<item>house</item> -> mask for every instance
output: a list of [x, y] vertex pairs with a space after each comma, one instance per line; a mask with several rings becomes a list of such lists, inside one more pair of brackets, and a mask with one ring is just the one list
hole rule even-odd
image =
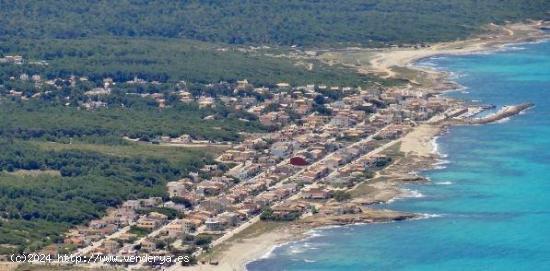
[[322, 214], [327, 215], [335, 215], [354, 214], [361, 213], [362, 209], [358, 206], [356, 204], [350, 203], [333, 203], [322, 207], [319, 212]]
[[266, 126], [275, 126], [273, 125], [281, 126], [285, 125], [289, 122], [290, 118], [288, 114], [282, 111], [278, 111], [274, 112], [270, 112], [259, 116], [259, 119], [260, 123]]
[[241, 168], [239, 171], [232, 174], [235, 177], [241, 180], [246, 180], [254, 176], [258, 173], [259, 173], [262, 168], [261, 165], [257, 164], [250, 164]]
[[121, 208], [127, 211], [134, 211], [140, 208], [140, 202], [137, 200], [128, 200], [123, 203]]
[[238, 90], [242, 90], [246, 89], [249, 85], [249, 83], [247, 79], [243, 79], [245, 80], [238, 80], [237, 83], [237, 88]]
[[23, 57], [18, 55], [7, 55], [2, 58], [0, 58], [0, 63], [7, 63], [18, 64], [22, 64], [23, 62]]
[[272, 155], [278, 158], [284, 158], [288, 156], [292, 153], [293, 149], [293, 145], [289, 142], [276, 142], [271, 146], [270, 151], [271, 155]]
[[209, 231], [215, 232], [218, 231], [223, 231], [224, 229], [224, 225], [220, 219], [216, 218], [208, 218], [205, 222], [206, 230]]
[[252, 202], [247, 202], [239, 204], [236, 208], [237, 210], [236, 212], [242, 216], [240, 217], [246, 218], [259, 213], [261, 209], [261, 207], [258, 203]]
[[180, 101], [183, 103], [189, 103], [193, 101], [194, 100], [192, 94], [189, 92], [182, 90], [178, 92], [179, 98], [180, 96]]
[[140, 218], [137, 222], [137, 227], [146, 229], [151, 230], [156, 229], [167, 221], [167, 216], [156, 212], [152, 212], [145, 216]]
[[107, 226], [107, 224], [104, 220], [100, 219], [98, 219], [90, 221], [88, 226], [91, 228], [96, 229], [100, 229], [106, 226]]
[[108, 95], [111, 93], [111, 89], [99, 88], [92, 88], [94, 89], [85, 92], [84, 95], [89, 96], [93, 96]]
[[137, 237], [137, 235], [132, 233], [124, 232], [119, 235], [117, 239], [127, 243], [132, 241], [136, 239]]
[[74, 245], [78, 247], [82, 247], [86, 245], [86, 242], [84, 236], [71, 236], [64, 239], [64, 244], [69, 245]]
[[111, 224], [109, 224], [104, 227], [100, 228], [99, 231], [101, 234], [105, 236], [108, 235], [115, 233], [118, 229], [118, 226]]
[[192, 140], [191, 136], [186, 134], [182, 134], [182, 135], [176, 138], [173, 138], [169, 140], [170, 143], [177, 144], [188, 144], [192, 142]]
[[118, 242], [114, 240], [106, 240], [105, 242], [104, 240], [103, 246], [105, 254], [112, 254], [116, 253], [120, 246]]
[[149, 217], [143, 217], [139, 219], [138, 220], [136, 226], [140, 228], [146, 229], [149, 230], [153, 230], [158, 227], [160, 226], [160, 222], [156, 220], [148, 218]]
[[252, 157], [256, 154], [254, 151], [248, 151], [232, 150], [228, 150], [222, 154], [219, 158], [219, 160], [223, 161], [236, 162], [243, 162], [250, 159]]
[[207, 211], [201, 210], [198, 210], [191, 212], [187, 215], [187, 219], [194, 221], [197, 221], [196, 224], [199, 225], [203, 224], [207, 219], [213, 216], [213, 214]]
[[316, 165], [316, 166], [309, 168], [307, 172], [303, 175], [312, 177], [315, 179], [319, 179], [327, 175], [330, 171], [328, 167], [324, 165]]
[[213, 196], [217, 195], [225, 188], [225, 184], [220, 182], [204, 181], [197, 185], [196, 190], [195, 190], [197, 194], [207, 196]]
[[174, 237], [180, 236], [183, 234], [191, 232], [189, 231], [187, 223], [182, 220], [177, 220], [165, 226], [162, 231], [162, 234], [169, 235], [167, 236]]
[[188, 208], [183, 204], [178, 204], [172, 201], [170, 201], [163, 204], [164, 209], [165, 208], [168, 208], [176, 210], [182, 212], [186, 210]]
[[174, 182], [168, 182], [166, 185], [168, 194], [170, 198], [177, 197], [184, 198], [189, 192], [185, 183], [180, 181], [176, 181]]
[[305, 199], [328, 199], [332, 196], [332, 192], [330, 190], [322, 188], [311, 188], [307, 190], [302, 192], [302, 197]]
[[283, 204], [285, 205], [276, 206], [272, 208], [272, 214], [273, 218], [278, 219], [287, 219], [291, 217], [297, 217], [301, 215], [304, 211], [305, 207], [295, 204]]
[[149, 239], [145, 239], [140, 243], [141, 249], [141, 250], [146, 251], [152, 251], [156, 249], [156, 245], [153, 241]]
[[202, 198], [201, 196], [194, 193], [190, 193], [183, 196], [178, 199], [185, 201], [191, 205], [196, 205]]
[[162, 202], [163, 202], [161, 197], [149, 197], [151, 198], [143, 199], [139, 200], [142, 208], [151, 208], [159, 206]]
[[199, 209], [207, 211], [214, 214], [220, 213], [224, 211], [229, 205], [230, 204], [228, 200], [220, 199], [210, 199], [203, 201], [200, 205]]
[[213, 107], [215, 106], [214, 102], [214, 98], [211, 97], [201, 96], [198, 101], [199, 107], [200, 108], [206, 108]]
[[214, 172], [218, 170], [218, 165], [214, 164], [212, 165], [205, 165], [199, 170], [202, 172], [206, 173], [210, 173]]
[[107, 216], [103, 218], [104, 221], [109, 224], [113, 224], [119, 226], [123, 226], [127, 225], [136, 219], [137, 215], [133, 210], [129, 210], [121, 208], [119, 208], [108, 212]]
[[181, 227], [182, 233], [186, 234], [189, 233], [193, 232], [199, 225], [195, 221], [188, 219], [182, 219], [181, 222]]
[[161, 221], [164, 222], [167, 220], [168, 220], [168, 216], [165, 215], [160, 213], [154, 212], [150, 212], [148, 216], [153, 219], [156, 219]]

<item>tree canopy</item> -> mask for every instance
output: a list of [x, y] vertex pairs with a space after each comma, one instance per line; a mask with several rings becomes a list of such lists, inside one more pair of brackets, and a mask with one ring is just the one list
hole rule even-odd
[[25, 37], [76, 38], [104, 35], [131, 37], [159, 37], [182, 38], [238, 44], [248, 43], [309, 45], [349, 43], [366, 44], [376, 44], [381, 42], [404, 43], [449, 40], [464, 37], [478, 30], [481, 24], [528, 18], [544, 18], [550, 8], [550, 2], [545, 0], [341, 0], [302, 0], [280, 1], [250, 0], [184, 0], [180, 1], [162, 0], [153, 1], [141, 0], [49, 0], [43, 1], [21, 0], [1, 0], [0, 5], [0, 35]]

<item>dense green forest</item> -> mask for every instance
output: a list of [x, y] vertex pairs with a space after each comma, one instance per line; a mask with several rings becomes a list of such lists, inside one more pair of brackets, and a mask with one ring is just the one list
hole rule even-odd
[[184, 0], [180, 1], [162, 0], [155, 1], [139, 0], [52, 0], [44, 1], [22, 0], [1, 0], [0, 5], [0, 36], [35, 38], [39, 37], [68, 39], [104, 35], [131, 37], [159, 37], [182, 38], [238, 44], [248, 43], [293, 44], [313, 46], [325, 44], [353, 43], [357, 44], [406, 43], [447, 40], [465, 37], [480, 29], [481, 25], [491, 22], [501, 23], [505, 21], [548, 16], [550, 2], [546, 0], [341, 0], [302, 0], [280, 1], [250, 0]]
[[256, 132], [264, 129], [258, 122], [244, 121], [238, 119], [229, 113], [221, 115], [223, 119], [206, 121], [201, 118], [218, 112], [214, 110], [199, 109], [196, 105], [180, 105], [162, 110], [155, 107], [128, 107], [106, 108], [90, 111], [68, 106], [53, 105], [38, 101], [14, 102], [4, 101], [0, 107], [0, 137], [8, 138], [33, 139], [68, 142], [71, 138], [90, 142], [105, 143], [113, 142], [119, 143], [123, 136], [150, 141], [156, 137], [163, 136], [179, 137], [183, 134], [187, 134], [197, 139], [203, 139], [219, 141], [235, 141], [240, 139], [239, 132]]
[[[106, 208], [120, 204], [124, 200], [164, 195], [164, 186], [167, 181], [180, 178], [190, 171], [195, 171], [205, 163], [213, 161], [211, 155], [203, 151], [193, 151], [186, 149], [179, 149], [175, 152], [163, 147], [131, 145], [125, 147], [97, 148], [102, 151], [109, 151], [109, 154], [83, 149], [78, 145], [66, 145], [62, 148], [45, 145], [50, 143], [34, 144], [28, 141], [9, 140], [1, 139], [0, 144], [0, 211], [0, 244], [16, 245], [20, 248], [36, 248], [52, 242], [60, 241], [63, 232], [67, 227], [85, 222], [102, 215]], [[55, 175], [45, 173], [32, 175], [19, 174], [21, 170], [36, 172], [40, 170], [48, 170], [60, 173]]]
[[247, 79], [253, 84], [268, 85], [280, 82], [288, 82], [294, 84], [320, 83], [331, 84], [361, 85], [369, 81], [368, 77], [340, 67], [324, 65], [317, 62], [311, 62], [314, 67], [310, 70], [286, 58], [267, 57], [260, 53], [238, 51], [231, 47], [221, 50], [225, 46], [180, 39], [168, 39], [104, 37], [68, 39], [34, 39], [4, 38], [0, 38], [0, 55], [21, 55], [30, 60], [45, 60], [49, 65], [31, 65], [5, 66], [2, 73], [13, 73], [42, 74], [45, 78], [66, 77], [73, 75], [87, 76], [92, 79], [110, 77], [118, 82], [132, 79], [136, 76], [149, 81], [155, 80], [163, 82], [184, 80], [190, 82], [207, 83]]

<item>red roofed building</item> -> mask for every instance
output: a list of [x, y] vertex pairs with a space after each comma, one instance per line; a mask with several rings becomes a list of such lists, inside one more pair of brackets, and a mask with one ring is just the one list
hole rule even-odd
[[305, 166], [309, 164], [303, 157], [297, 156], [290, 159], [290, 163], [295, 166]]

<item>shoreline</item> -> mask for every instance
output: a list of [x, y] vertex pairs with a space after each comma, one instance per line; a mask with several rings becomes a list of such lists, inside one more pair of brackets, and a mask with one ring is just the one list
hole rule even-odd
[[[369, 73], [385, 74], [389, 77], [394, 77], [400, 73], [393, 70], [397, 68], [404, 68], [413, 70], [429, 78], [432, 84], [418, 83], [409, 79], [421, 87], [426, 87], [441, 91], [443, 93], [456, 90], [462, 87], [451, 79], [451, 74], [433, 68], [419, 66], [415, 64], [424, 59], [437, 56], [452, 55], [465, 55], [503, 50], [508, 46], [536, 42], [541, 42], [550, 38], [550, 33], [544, 33], [536, 30], [544, 23], [541, 21], [528, 24], [519, 23], [500, 27], [507, 35], [484, 39], [488, 34], [475, 38], [467, 40], [434, 44], [432, 47], [420, 49], [409, 49], [385, 50], [376, 54], [370, 62], [372, 68]], [[292, 223], [284, 226], [287, 230], [283, 233], [276, 231], [266, 231], [253, 238], [237, 240], [238, 245], [230, 244], [220, 255], [220, 266], [200, 265], [183, 270], [247, 270], [245, 265], [271, 255], [277, 248], [293, 242], [306, 240], [312, 237], [307, 233], [328, 228], [359, 225], [368, 223], [352, 223], [337, 225], [309, 225], [297, 230], [289, 230], [296, 226]], [[443, 133], [447, 130], [448, 125], [422, 123], [401, 139], [400, 151], [406, 154], [407, 158], [415, 161], [414, 165], [406, 165], [392, 164], [388, 169], [393, 170], [397, 166], [399, 171], [415, 176], [422, 176], [421, 172], [431, 168], [436, 168], [445, 163], [445, 154], [440, 153], [436, 140]], [[410, 191], [400, 188], [398, 193], [385, 202], [410, 198]], [[434, 214], [417, 214], [409, 220], [434, 218]], [[393, 189], [404, 183], [402, 180], [399, 184], [382, 185], [380, 191]], [[371, 223], [388, 223], [393, 221], [379, 221]], [[521, 30], [526, 32], [518, 34]]]
[[392, 70], [396, 68], [407, 68], [426, 73], [438, 75], [444, 74], [444, 77], [448, 77], [445, 72], [425, 67], [417, 66], [416, 62], [432, 57], [454, 55], [469, 55], [479, 53], [489, 52], [497, 50], [504, 50], [506, 46], [525, 43], [540, 42], [550, 38], [550, 33], [543, 32], [540, 28], [549, 23], [542, 21], [534, 21], [529, 23], [516, 23], [503, 26], [493, 25], [489, 25], [487, 30], [488, 32], [469, 39], [457, 41], [436, 43], [424, 48], [386, 49], [376, 52], [369, 64], [372, 66], [368, 71], [372, 73], [381, 74], [386, 73], [387, 78], [396, 76], [400, 73]]

